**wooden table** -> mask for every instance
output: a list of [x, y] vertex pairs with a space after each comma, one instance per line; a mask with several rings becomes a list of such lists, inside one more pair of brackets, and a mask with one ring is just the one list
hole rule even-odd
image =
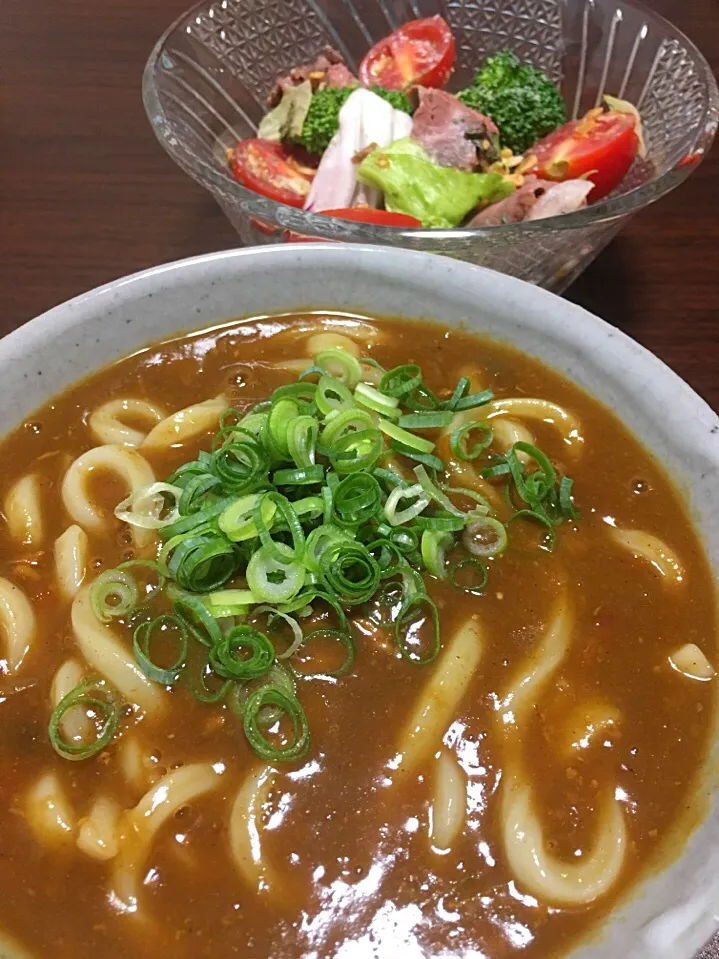
[[[154, 139], [144, 115], [140, 94], [141, 73], [146, 57], [159, 34], [187, 6], [187, 0], [3, 0], [0, 27], [0, 335], [67, 298], [122, 275], [164, 261], [236, 245], [235, 235], [210, 196], [176, 169]], [[631, 334], [669, 364], [716, 409], [719, 404], [719, 148], [684, 186], [635, 219], [568, 292], [570, 297]], [[719, 67], [719, 18], [715, 0], [648, 0], [656, 10], [676, 22], [704, 50], [716, 72]], [[719, 937], [702, 959], [719, 959]]]

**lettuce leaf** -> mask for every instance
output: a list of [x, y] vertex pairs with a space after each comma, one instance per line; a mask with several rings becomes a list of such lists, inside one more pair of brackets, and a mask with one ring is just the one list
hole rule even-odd
[[375, 150], [364, 159], [357, 170], [358, 180], [383, 191], [386, 210], [408, 214], [420, 220], [427, 228], [452, 228], [460, 224], [471, 211], [507, 197], [515, 188], [499, 174], [470, 173], [435, 164], [421, 146], [409, 137], [396, 141], [387, 147]]

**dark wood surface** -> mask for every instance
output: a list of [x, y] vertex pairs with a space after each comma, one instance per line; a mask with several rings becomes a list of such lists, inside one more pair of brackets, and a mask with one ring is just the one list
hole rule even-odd
[[[154, 139], [144, 115], [140, 92], [142, 68], [155, 39], [186, 6], [186, 0], [3, 0], [0, 15], [0, 335], [8, 332], [35, 315], [76, 294], [117, 277], [164, 261], [236, 245], [236, 237], [210, 196], [176, 169]], [[683, 376], [717, 410], [719, 403], [719, 148], [684, 186], [636, 218], [569, 291], [570, 297], [634, 336]], [[719, 8], [714, 0], [648, 0], [657, 11], [677, 23], [704, 51], [716, 72], [719, 67]]]

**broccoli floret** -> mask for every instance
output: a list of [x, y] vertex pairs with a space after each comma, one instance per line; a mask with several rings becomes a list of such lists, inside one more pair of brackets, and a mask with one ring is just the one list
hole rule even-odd
[[412, 104], [408, 96], [403, 91], [392, 90], [386, 89], [380, 86], [371, 86], [371, 91], [389, 103], [395, 109], [408, 114], [412, 115], [414, 111]]
[[517, 154], [523, 153], [536, 142], [566, 122], [565, 108], [561, 95], [546, 75], [531, 65], [521, 63], [515, 55], [508, 51], [504, 51], [487, 60], [486, 64], [478, 71], [473, 85], [460, 92], [457, 96], [465, 105], [490, 117], [499, 128], [502, 146], [507, 147]]
[[[304, 122], [301, 136], [297, 141], [311, 153], [319, 155], [325, 151], [330, 141], [339, 128], [339, 113], [348, 98], [358, 87], [352, 86], [340, 88], [328, 87], [318, 91], [313, 95]], [[371, 88], [372, 92], [388, 102], [395, 108], [411, 115], [413, 109], [409, 98], [400, 91], [392, 91], [376, 86]]]

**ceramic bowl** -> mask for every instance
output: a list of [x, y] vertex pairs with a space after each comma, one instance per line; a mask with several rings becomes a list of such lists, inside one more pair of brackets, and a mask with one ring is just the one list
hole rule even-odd
[[[663, 462], [686, 499], [717, 576], [719, 569], [719, 418], [677, 375], [634, 341], [583, 309], [527, 283], [455, 260], [405, 250], [338, 244], [312, 244], [258, 248], [218, 253], [161, 266], [115, 282], [77, 298], [38, 317], [0, 342], [0, 432], [8, 431], [51, 397], [84, 375], [148, 344], [184, 332], [210, 327], [239, 316], [315, 308], [422, 318], [458, 325], [516, 346], [568, 377], [613, 410], [653, 454]], [[719, 810], [712, 802], [717, 756], [710, 757], [697, 800], [703, 818], [676, 860], [659, 874], [647, 877], [590, 941], [572, 954], [577, 959], [690, 959], [714, 931], [719, 897]], [[8, 946], [0, 955], [17, 959], [22, 954]]]

